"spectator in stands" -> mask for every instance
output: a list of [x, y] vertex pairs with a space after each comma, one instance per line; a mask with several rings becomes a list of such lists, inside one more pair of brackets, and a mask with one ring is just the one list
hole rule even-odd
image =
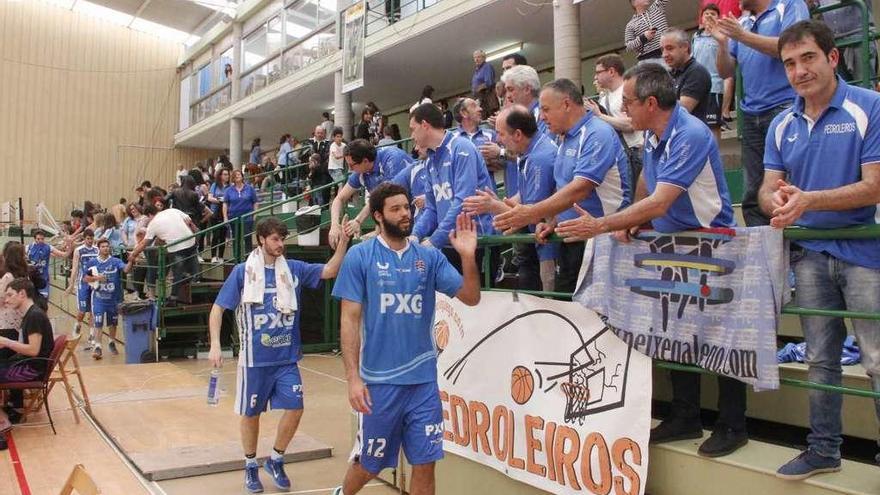
[[[391, 132], [390, 136], [394, 141], [398, 141], [398, 142], [402, 140], [402, 138], [398, 124], [394, 123], [393, 123], [388, 126], [390, 128]], [[401, 147], [399, 143], [397, 147]]]
[[183, 163], [179, 163], [178, 166], [175, 176], [177, 184], [180, 185], [182, 184], [182, 179], [189, 174], [189, 172], [185, 167]]
[[[521, 105], [529, 109], [537, 123], [538, 132], [542, 134], [547, 133], [546, 123], [540, 117], [540, 111], [538, 101], [538, 95], [541, 88], [539, 76], [533, 67], [525, 65], [517, 65], [511, 67], [502, 74], [501, 79], [505, 86], [506, 99], [509, 105]], [[508, 156], [507, 150], [491, 141], [480, 146], [480, 151], [486, 163], [492, 163], [496, 160], [505, 160], [505, 193], [509, 198], [517, 194], [517, 179], [520, 175], [515, 160], [515, 156]], [[551, 135], [551, 142], [555, 139]]]
[[[165, 209], [166, 203], [160, 199], [153, 204], [158, 211], [148, 224], [144, 237], [135, 247], [129, 256], [129, 260], [126, 266], [126, 271], [130, 272], [132, 266], [140, 253], [157, 239], [167, 245], [167, 255], [166, 263], [171, 269], [173, 280], [171, 302], [184, 302], [190, 280], [198, 274], [198, 265], [196, 247], [196, 241], [192, 234], [197, 232], [197, 228], [188, 215], [182, 211], [172, 208]], [[240, 169], [233, 172], [239, 176], [239, 183], [248, 187], [243, 181]], [[148, 263], [155, 263], [148, 258]]]
[[725, 17], [729, 14], [737, 18], [741, 17], [743, 13], [740, 4], [740, 0], [701, 0], [700, 5], [700, 15], [697, 20], [698, 24], [702, 24], [702, 13], [708, 5], [715, 5], [718, 10], [718, 17]]
[[231, 80], [233, 73], [233, 69], [232, 64], [227, 63], [224, 67], [224, 80], [227, 81]]
[[[495, 91], [496, 96], [498, 104], [498, 109], [502, 108], [506, 105], [506, 100], [505, 96], [506, 90], [503, 82], [500, 80], [496, 82]], [[497, 113], [497, 111], [491, 115], [494, 117]]]
[[444, 121], [444, 129], [451, 129], [454, 124], [454, 117], [449, 107], [448, 101], [447, 99], [443, 99], [439, 102]]
[[501, 66], [502, 72], [506, 72], [509, 69], [515, 66], [520, 65], [528, 65], [527, 60], [524, 56], [519, 53], [514, 53], [503, 56]]
[[[448, 248], [450, 231], [454, 229], [457, 216], [461, 213], [462, 202], [477, 189], [494, 191], [494, 183], [479, 152], [471, 140], [459, 133], [446, 131], [443, 127], [443, 115], [434, 104], [425, 104], [418, 107], [411, 114], [409, 125], [414, 144], [420, 148], [427, 150], [426, 166], [429, 183], [426, 193], [426, 209], [413, 228], [413, 235], [425, 245], [443, 248], [444, 254], [457, 269], [461, 270], [461, 260], [453, 250]], [[494, 234], [490, 215], [479, 215], [474, 218], [480, 236]], [[478, 250], [478, 260], [482, 258], [484, 249]], [[493, 256], [492, 264], [497, 266], [497, 262]]]
[[382, 147], [390, 145], [394, 143], [395, 141], [392, 136], [393, 133], [392, 126], [386, 126], [384, 130], [384, 135], [382, 139], [377, 144], [378, 147]]
[[629, 0], [635, 13], [625, 27], [624, 43], [627, 51], [635, 53], [639, 62], [649, 61], [662, 62], [662, 55], [660, 45], [660, 38], [667, 29], [668, 25], [666, 9], [669, 0]]
[[[470, 141], [481, 151], [486, 145], [487, 153], [481, 155], [486, 166], [493, 172], [504, 168], [504, 162], [500, 156], [500, 151], [494, 154], [489, 151], [494, 150], [498, 147], [487, 146], [495, 143], [497, 138], [495, 131], [480, 126], [482, 119], [482, 109], [479, 102], [472, 98], [460, 98], [453, 108], [453, 114], [459, 125], [457, 129], [453, 131], [453, 135], [466, 138]], [[516, 185], [505, 183], [508, 187]]]
[[300, 159], [304, 161], [316, 157], [313, 162], [309, 166], [309, 176], [312, 193], [312, 198], [313, 204], [324, 205], [329, 202], [329, 188], [319, 189], [321, 187], [331, 183], [332, 179], [328, 171], [328, 167], [330, 152], [330, 142], [326, 138], [323, 127], [319, 125], [314, 130], [313, 137], [303, 143], [303, 150], [300, 155]]
[[343, 129], [338, 127], [333, 129], [332, 134], [332, 141], [329, 148], [329, 152], [328, 171], [333, 181], [337, 182], [342, 180], [345, 176], [344, 160], [346, 145], [343, 141]]
[[123, 244], [127, 250], [133, 249], [137, 241], [135, 236], [139, 220], [143, 215], [143, 209], [136, 203], [130, 203], [127, 207], [127, 215], [122, 224], [121, 232]]
[[291, 178], [286, 177], [287, 173], [285, 169], [292, 165], [292, 155], [291, 157], [293, 146], [291, 134], [283, 134], [279, 141], [279, 149], [277, 153], [277, 163], [285, 177], [282, 179], [286, 182]]
[[[676, 94], [680, 105], [687, 111], [708, 125], [707, 115], [710, 108], [710, 98], [712, 86], [712, 81], [708, 70], [695, 60], [691, 53], [691, 47], [688, 35], [682, 29], [674, 28], [667, 31], [661, 38], [661, 44], [664, 60], [674, 80]], [[711, 109], [717, 114], [717, 108]]]
[[[580, 89], [569, 79], [558, 79], [545, 85], [540, 95], [541, 112], [550, 132], [562, 136], [554, 167], [556, 192], [548, 198], [532, 205], [520, 204], [494, 218], [495, 228], [507, 234], [515, 233], [530, 224], [536, 224], [536, 237], [545, 238], [555, 228], [556, 222], [577, 218], [578, 210], [572, 207], [573, 203], [599, 217], [612, 213], [629, 204], [632, 189], [629, 166], [624, 149], [613, 128], [586, 110]], [[558, 261], [559, 273], [556, 279], [556, 291], [574, 293], [585, 247], [583, 241], [561, 244]]]
[[[200, 230], [204, 227], [211, 213], [200, 199], [199, 194], [195, 192], [195, 182], [192, 177], [184, 177], [182, 186], [172, 192], [169, 196], [169, 206], [182, 211], [189, 216], [193, 224]], [[198, 261], [203, 262], [201, 255], [203, 244], [200, 235], [197, 241], [198, 245]]]
[[[135, 268], [133, 275], [139, 298], [144, 299], [146, 298], [153, 299], [157, 276], [158, 254], [156, 246], [148, 246], [143, 251], [144, 254], [136, 257], [129, 253], [129, 260], [141, 265]], [[154, 205], [150, 204], [143, 207], [143, 215], [139, 218], [135, 237], [138, 244], [145, 238], [147, 227], [158, 211]]]
[[[0, 350], [8, 350], [13, 352], [12, 356], [0, 362], [0, 383], [26, 382], [39, 380], [48, 372], [47, 363], [54, 346], [54, 335], [50, 320], [43, 309], [35, 304], [36, 292], [34, 285], [27, 278], [19, 277], [6, 284], [3, 292], [4, 306], [22, 316], [20, 325], [22, 337], [20, 342], [16, 339], [0, 336]], [[12, 424], [5, 410], [0, 410], [0, 450], [7, 449], [5, 433], [12, 428]]]
[[146, 204], [145, 194], [153, 187], [150, 181], [143, 181], [139, 187], [136, 191], [139, 197], [138, 202], [141, 207], [144, 207]]
[[359, 139], [370, 140], [371, 136], [370, 131], [370, 127], [372, 120], [373, 116], [369, 109], [365, 107], [361, 113], [361, 120], [357, 125], [355, 129], [355, 139]]
[[741, 70], [743, 83], [740, 107], [743, 114], [741, 147], [744, 178], [744, 192], [742, 200], [742, 213], [747, 226], [766, 225], [769, 221], [758, 205], [758, 191], [762, 182], [764, 169], [763, 160], [767, 131], [773, 118], [791, 105], [795, 93], [789, 85], [777, 51], [778, 36], [783, 30], [797, 22], [809, 18], [809, 12], [803, 0], [741, 0], [742, 10], [749, 10], [751, 15], [743, 20], [743, 25], [731, 15], [709, 22], [705, 28], [718, 40], [717, 67], [720, 75], [725, 78], [734, 77], [737, 64]]
[[[495, 85], [496, 79], [494, 69], [491, 64], [487, 63], [485, 52], [481, 50], [478, 50], [473, 53], [473, 58], [475, 66], [471, 82], [472, 96], [479, 101], [481, 107], [485, 110], [487, 115], [492, 115], [498, 108], [495, 92]], [[454, 116], [456, 111], [453, 111]]]
[[334, 123], [329, 112], [323, 112], [322, 114], [323, 120], [320, 125], [324, 128], [325, 135], [331, 136], [335, 127]]
[[426, 85], [423, 89], [420, 97], [416, 104], [416, 105], [420, 105], [426, 103], [433, 103], [432, 97], [433, 99], [434, 88], [430, 85]]
[[[645, 161], [638, 188], [647, 194], [632, 205], [616, 213], [598, 217], [578, 207], [578, 216], [560, 223], [555, 231], [567, 241], [589, 239], [601, 233], [613, 232], [618, 241], [627, 243], [643, 224], [650, 222], [653, 229], [665, 233], [698, 228], [734, 227], [733, 211], [717, 143], [706, 125], [681, 105], [668, 72], [658, 64], [640, 64], [624, 74], [624, 107], [635, 129], [646, 130]], [[699, 454], [711, 457], [727, 455], [748, 442], [745, 426], [745, 387], [740, 381], [719, 376], [719, 417], [712, 435], [699, 446]], [[651, 431], [651, 442], [660, 442], [701, 437], [699, 386], [699, 374], [694, 386], [682, 392], [673, 381], [674, 394], [671, 415]]]
[[374, 102], [368, 102], [366, 106], [370, 111], [371, 119], [369, 126], [370, 139], [373, 144], [376, 144], [383, 134], [384, 126], [386, 120]]
[[353, 141], [343, 151], [351, 173], [346, 183], [333, 200], [330, 210], [329, 244], [334, 248], [343, 232], [349, 237], [359, 235], [361, 231], [361, 226], [369, 213], [369, 208], [366, 204], [361, 212], [343, 225], [340, 219], [343, 215], [344, 207], [357, 191], [362, 188], [368, 192], [373, 190], [380, 184], [391, 180], [412, 161], [402, 149], [395, 147], [388, 147], [376, 148], [367, 140], [358, 139]]
[[718, 47], [717, 40], [705, 29], [706, 25], [717, 20], [720, 15], [719, 7], [712, 2], [704, 6], [701, 13], [700, 24], [692, 39], [692, 50], [693, 56], [699, 64], [706, 68], [711, 78], [711, 92], [707, 114], [706, 123], [713, 129], [716, 139], [720, 139], [721, 128], [726, 125], [724, 117], [729, 115], [729, 109], [731, 102], [728, 98], [732, 98], [732, 91], [729, 95], [724, 89], [728, 82], [732, 85], [734, 78], [723, 79], [719, 74], [716, 63]]
[[400, 8], [400, 0], [385, 0], [384, 5], [387, 20], [390, 25], [400, 20], [401, 13]]
[[[507, 211], [517, 204], [535, 204], [551, 196], [556, 188], [554, 177], [554, 166], [557, 148], [548, 134], [539, 131], [534, 115], [527, 107], [517, 104], [513, 104], [500, 112], [496, 124], [499, 139], [505, 148], [518, 158], [516, 164], [519, 175], [517, 193], [504, 202], [488, 191], [477, 191], [477, 194], [466, 199], [464, 203], [464, 210], [469, 213], [487, 213], [497, 215]], [[558, 251], [558, 244], [517, 244], [522, 248], [517, 250], [518, 266], [517, 285], [519, 289], [553, 291]], [[536, 225], [528, 225], [528, 232], [534, 232]], [[512, 72], [508, 71], [502, 77], [506, 76]]]
[[[782, 228], [792, 225], [817, 229], [828, 229], [876, 224], [875, 212], [880, 201], [880, 95], [870, 90], [847, 84], [835, 73], [840, 57], [831, 29], [819, 21], [805, 21], [794, 24], [781, 33], [778, 44], [780, 56], [790, 83], [798, 95], [793, 106], [780, 113], [770, 124], [764, 158], [765, 174], [759, 197], [761, 206], [773, 227]], [[868, 313], [880, 313], [880, 239], [860, 240], [801, 240], [792, 242], [790, 260], [795, 277], [796, 305], [823, 310], [845, 310]], [[794, 480], [806, 478], [814, 474], [840, 470], [841, 418], [842, 394], [830, 391], [810, 390], [808, 449], [777, 470], [777, 477]], [[841, 386], [841, 351], [848, 332], [843, 317], [801, 316], [810, 382], [834, 386]], [[858, 342], [862, 362], [875, 392], [880, 392], [880, 321], [852, 318], [852, 330]], [[875, 412], [880, 416], [880, 400], [874, 399]]]
[[251, 185], [244, 182], [243, 175], [239, 169], [231, 172], [231, 185], [224, 190], [223, 207], [223, 221], [227, 222], [232, 219], [243, 218], [242, 239], [236, 238], [239, 234], [233, 227], [233, 236], [234, 242], [243, 242], [245, 253], [249, 253], [253, 250], [252, 237], [254, 222], [252, 212], [259, 208], [257, 193]]
[[[10, 247], [12, 244], [4, 248], [0, 266], [0, 293], [5, 294], [6, 286], [16, 278], [28, 278], [28, 265], [25, 257], [16, 255], [15, 249]], [[13, 308], [0, 302], [0, 335], [14, 340], [18, 339], [21, 320], [21, 315]], [[4, 352], [0, 351], [0, 358], [8, 358], [8, 355], [4, 356]], [[9, 251], [9, 256], [7, 259], [7, 251]]]
[[259, 166], [261, 163], [262, 150], [261, 145], [261, 138], [255, 138], [252, 142], [249, 157], [249, 164]]
[[122, 239], [122, 233], [121, 229], [117, 223], [114, 215], [108, 214], [103, 214], [102, 219], [101, 231], [100, 235], [96, 235], [96, 241], [103, 239], [106, 239], [109, 243], [112, 256], [121, 256], [125, 251], [125, 246]]
[[122, 222], [126, 216], [126, 212], [127, 198], [120, 198], [119, 203], [115, 204], [110, 207], [110, 212], [115, 218], [118, 224]]
[[[210, 189], [207, 201], [212, 214], [210, 221], [210, 226], [215, 226], [224, 222], [223, 208], [225, 192], [230, 184], [230, 173], [226, 170], [221, 170], [215, 174], [215, 179]], [[223, 262], [225, 257], [226, 239], [229, 228], [215, 228], [211, 233], [211, 262], [215, 264]]]
[[642, 166], [642, 157], [644, 141], [642, 132], [635, 131], [632, 127], [630, 117], [622, 110], [623, 76], [625, 69], [623, 60], [618, 54], [607, 54], [596, 60], [594, 80], [596, 84], [604, 94], [600, 95], [598, 102], [591, 99], [585, 100], [585, 105], [595, 116], [609, 124], [619, 133], [625, 146], [630, 167], [631, 176], [635, 185], [641, 172]]
[[[856, 35], [861, 39], [862, 23], [862, 14], [860, 9], [857, 5], [853, 4], [822, 13], [821, 18], [834, 33], [836, 39], [842, 39]], [[840, 56], [838, 64], [838, 71], [844, 79], [860, 85], [863, 77], [862, 46], [859, 44], [839, 48]], [[866, 75], [870, 78], [878, 73], [878, 60], [876, 44], [873, 40], [869, 40], [869, 59], [870, 69]], [[833, 4], [840, 4], [839, 0], [806, 0], [810, 8], [825, 6]], [[873, 33], [875, 25], [873, 17], [873, 2], [867, 0], [865, 4], [869, 20], [869, 30]]]

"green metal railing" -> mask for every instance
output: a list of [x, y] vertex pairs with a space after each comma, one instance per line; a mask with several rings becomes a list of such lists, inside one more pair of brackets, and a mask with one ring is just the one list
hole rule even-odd
[[[784, 229], [783, 238], [790, 240], [849, 239], [880, 239], [880, 224], [854, 227], [822, 230], [791, 227]], [[781, 309], [783, 314], [806, 316], [819, 316], [858, 319], [880, 320], [880, 313], [843, 310], [830, 310], [814, 308], [802, 308], [788, 304]], [[880, 392], [844, 386], [836, 386], [795, 379], [780, 377], [780, 383], [784, 385], [815, 390], [820, 390], [867, 398], [880, 399]], [[485, 276], [484, 289], [490, 291], [528, 294], [559, 299], [571, 300], [574, 294], [559, 292], [490, 288], [491, 260], [489, 256], [483, 256], [481, 269]], [[490, 236], [480, 237], [478, 242], [480, 246], [490, 247], [515, 243], [534, 243], [535, 239], [533, 234], [518, 234], [506, 236]], [[659, 368], [697, 372], [705, 374], [717, 374], [711, 371], [694, 366], [656, 360], [652, 363]], [[550, 236], [549, 242], [561, 242], [562, 238], [555, 235]]]
[[840, 9], [851, 7], [857, 7], [860, 13], [861, 23], [861, 30], [858, 34], [835, 40], [836, 47], [841, 48], [859, 46], [861, 62], [861, 79], [855, 80], [849, 82], [869, 89], [873, 88], [873, 84], [876, 79], [876, 75], [870, 73], [872, 68], [870, 46], [878, 36], [877, 32], [872, 32], [870, 24], [871, 15], [864, 0], [841, 0], [837, 3], [811, 8], [811, 14], [818, 15]]

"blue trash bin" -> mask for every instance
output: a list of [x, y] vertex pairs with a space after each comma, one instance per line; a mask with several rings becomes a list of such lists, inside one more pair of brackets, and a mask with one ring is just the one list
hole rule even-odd
[[135, 302], [119, 304], [119, 312], [123, 317], [125, 344], [125, 364], [138, 364], [145, 362], [144, 357], [150, 353], [156, 327], [155, 319], [156, 313], [155, 306], [152, 301], [139, 301]]

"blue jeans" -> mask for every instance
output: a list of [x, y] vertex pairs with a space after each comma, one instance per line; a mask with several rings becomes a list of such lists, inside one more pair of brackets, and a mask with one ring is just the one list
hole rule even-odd
[[[798, 307], [871, 312], [880, 312], [880, 270], [863, 267], [845, 262], [823, 253], [811, 251], [792, 245], [791, 264], [796, 276], [796, 302]], [[843, 318], [812, 316], [802, 316], [801, 321], [806, 342], [806, 362], [809, 368], [808, 377], [811, 382], [840, 386], [842, 377], [841, 356], [846, 330]], [[810, 448], [821, 456], [840, 458], [842, 423], [841, 414], [842, 394], [811, 389], [809, 397], [811, 433], [806, 437]], [[874, 392], [880, 391], [880, 320], [852, 319], [853, 330], [860, 347], [862, 363], [870, 378]], [[880, 419], [880, 400], [874, 399], [876, 414]]]
[[743, 196], [741, 201], [743, 217], [747, 226], [769, 225], [769, 220], [760, 209], [758, 202], [758, 192], [763, 181], [765, 141], [772, 120], [782, 111], [792, 105], [788, 103], [773, 108], [763, 113], [754, 115], [742, 114], [741, 159], [743, 170]]

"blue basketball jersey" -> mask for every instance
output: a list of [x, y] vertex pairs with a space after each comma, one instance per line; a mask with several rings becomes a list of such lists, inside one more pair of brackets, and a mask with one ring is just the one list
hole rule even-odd
[[81, 284], [87, 285], [82, 278], [85, 273], [86, 266], [92, 259], [98, 257], [98, 249], [96, 245], [89, 247], [83, 244], [75, 249], [79, 254], [79, 275]]
[[298, 310], [290, 314], [283, 314], [277, 310], [277, 293], [274, 267], [267, 266], [264, 273], [265, 281], [263, 304], [240, 304], [244, 287], [245, 263], [236, 265], [216, 298], [215, 303], [223, 308], [236, 311], [236, 318], [240, 336], [239, 367], [259, 367], [283, 365], [297, 362], [302, 357], [300, 327], [300, 322], [303, 305], [301, 294], [303, 287], [316, 288], [320, 285], [324, 264], [311, 264], [296, 260], [287, 260], [293, 281]]
[[115, 306], [117, 299], [117, 292], [121, 286], [122, 279], [121, 275], [126, 263], [119, 259], [112, 256], [102, 260], [99, 256], [94, 256], [89, 258], [85, 266], [85, 275], [102, 275], [108, 278], [104, 281], [101, 281], [96, 289], [92, 289], [93, 305], [96, 303]]
[[29, 264], [39, 271], [39, 272], [48, 285], [49, 277], [49, 262], [51, 254], [51, 247], [44, 242], [30, 244], [27, 249], [27, 256]]
[[436, 291], [440, 291], [453, 298], [463, 285], [463, 278], [452, 266], [439, 250], [409, 242], [403, 252], [395, 252], [387, 246], [382, 238], [378, 237], [352, 247], [344, 260], [334, 287], [333, 297], [361, 303], [363, 320], [361, 341], [360, 374], [365, 383], [409, 385], [436, 381], [436, 348], [432, 333]]

